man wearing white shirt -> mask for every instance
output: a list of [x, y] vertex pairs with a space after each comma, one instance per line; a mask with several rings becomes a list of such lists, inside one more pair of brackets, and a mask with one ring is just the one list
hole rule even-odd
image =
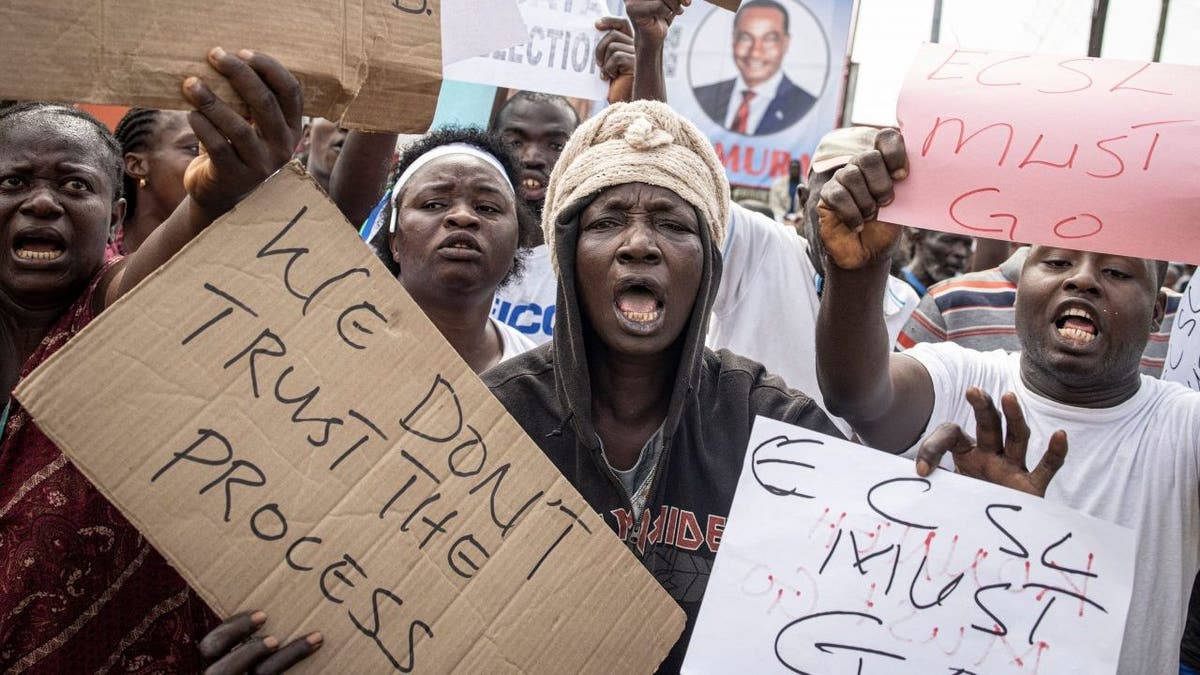
[[734, 19], [733, 54], [739, 73], [737, 78], [695, 88], [694, 93], [699, 103], [712, 120], [737, 133], [756, 136], [773, 134], [784, 130], [800, 120], [812, 107], [816, 100], [811, 94], [791, 81], [781, 69], [790, 44], [789, 17], [785, 7], [774, 0], [750, 0], [742, 5]]
[[[878, 132], [874, 148], [857, 155], [824, 184], [818, 197], [819, 231], [826, 253], [826, 281], [817, 328], [818, 375], [827, 410], [843, 415], [866, 444], [884, 451], [915, 453], [917, 473], [925, 477], [937, 466], [1041, 496], [1053, 502], [1133, 530], [1137, 538], [1137, 566], [1117, 673], [1178, 673], [1188, 595], [1200, 562], [1200, 393], [1139, 373], [1140, 355], [1165, 314], [1165, 297], [1159, 293], [1167, 264], [1143, 259], [1033, 245], [1020, 274], [1014, 318], [1022, 352], [977, 352], [953, 343], [923, 344], [894, 355], [883, 324], [873, 312], [858, 312], [859, 306], [878, 295], [889, 277], [890, 255], [898, 242], [900, 227], [877, 220], [880, 206], [888, 204], [909, 170], [902, 137], [896, 129]], [[1045, 613], [1047, 622], [1064, 623], [1076, 612]]]

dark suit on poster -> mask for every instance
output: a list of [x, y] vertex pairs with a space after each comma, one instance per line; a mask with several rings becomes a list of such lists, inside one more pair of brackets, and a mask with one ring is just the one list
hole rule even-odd
[[[750, 135], [756, 136], [773, 134], [784, 130], [799, 121], [815, 104], [816, 98], [804, 89], [790, 81], [785, 75], [781, 80], [775, 96], [771, 101], [759, 123]], [[695, 88], [694, 93], [701, 107], [712, 120], [724, 128], [729, 114], [729, 108], [737, 78]]]

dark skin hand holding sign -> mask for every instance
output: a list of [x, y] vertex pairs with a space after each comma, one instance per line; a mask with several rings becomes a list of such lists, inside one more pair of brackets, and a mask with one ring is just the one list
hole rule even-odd
[[[836, 172], [821, 190], [817, 210], [821, 238], [827, 253], [827, 283], [818, 324], [818, 373], [830, 412], [846, 418], [870, 445], [893, 452], [902, 452], [917, 441], [933, 413], [934, 393], [930, 376], [916, 360], [887, 350], [886, 330], [881, 315], [851, 311], [883, 293], [892, 253], [900, 238], [901, 227], [878, 220], [879, 208], [893, 201], [895, 185], [908, 175], [907, 155], [901, 135], [890, 128], [878, 134], [875, 149], [857, 156]], [[928, 476], [948, 451], [953, 455], [956, 472], [1041, 496], [1067, 456], [1067, 436], [1062, 430], [1053, 434], [1041, 463], [1027, 471], [1025, 460], [1029, 431], [1014, 393], [1007, 393], [1000, 404], [1007, 422], [1007, 433], [1002, 435], [1000, 414], [990, 396], [974, 386], [965, 393], [977, 419], [974, 439], [955, 423], [941, 424], [921, 445], [917, 460], [918, 475]], [[855, 316], [856, 328], [851, 328], [843, 318]]]
[[[302, 101], [300, 85], [284, 67], [269, 56], [243, 50], [236, 58], [219, 49], [210, 53], [210, 63], [228, 79], [238, 93], [251, 107], [252, 121], [245, 120], [197, 79], [184, 83], [184, 95], [197, 109], [188, 118], [205, 151], [190, 164], [184, 176], [184, 184], [203, 221], [175, 250], [210, 223], [233, 207], [237, 201], [288, 161], [300, 135]], [[282, 647], [275, 636], [255, 637], [268, 617], [261, 611], [246, 611], [230, 617], [206, 636], [198, 646], [208, 666], [206, 675], [231, 675], [239, 673], [281, 673], [313, 653], [322, 645], [322, 636], [318, 631], [294, 640]]]
[[[0, 325], [3, 386], [10, 392], [18, 381], [18, 367], [28, 359], [59, 318], [102, 267], [106, 236], [125, 216], [125, 204], [110, 176], [106, 159], [109, 150], [86, 122], [50, 108], [35, 108], [10, 116], [2, 132], [5, 142], [0, 144], [0, 213], [8, 230], [25, 233], [24, 248], [53, 247], [55, 251], [28, 255], [0, 270]], [[189, 164], [183, 182], [188, 196], [136, 251], [110, 267], [99, 282], [95, 311], [103, 311], [166, 262], [209, 225], [287, 162], [300, 134], [302, 99], [300, 84], [279, 62], [264, 54], [243, 50], [234, 55], [218, 48], [208, 53], [208, 60], [250, 107], [250, 120], [237, 113], [197, 77], [182, 82], [183, 95], [195, 109], [188, 118], [204, 151]], [[252, 636], [267, 618], [262, 612], [247, 612], [228, 619], [204, 638], [199, 647], [211, 674], [280, 673], [315, 651], [322, 642], [321, 633], [311, 633], [281, 648], [277, 638]]]

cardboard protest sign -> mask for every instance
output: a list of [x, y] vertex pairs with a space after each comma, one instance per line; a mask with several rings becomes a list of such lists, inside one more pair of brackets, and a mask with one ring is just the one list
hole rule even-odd
[[327, 640], [305, 672], [651, 672], [683, 630], [684, 614], [484, 387], [309, 178], [293, 165], [284, 169], [107, 312], [22, 383], [15, 394], [53, 441], [128, 517], [222, 616], [252, 607], [267, 610], [275, 636], [321, 629]]
[[471, 0], [441, 0], [443, 12], [442, 21], [442, 53], [444, 66], [469, 58], [523, 43], [528, 40], [529, 34], [516, 0], [490, 0], [484, 4]]
[[911, 167], [910, 177], [896, 191], [896, 202], [882, 211], [884, 221], [955, 233], [1151, 258], [1200, 262], [1200, 238], [1194, 237], [1200, 190], [1194, 178], [1200, 168], [1200, 68], [1166, 64], [959, 49], [941, 45], [925, 45], [918, 53], [900, 95], [898, 113]]
[[1200, 327], [1200, 286], [1193, 277], [1186, 288], [1174, 319], [1170, 339], [1168, 352], [1165, 361], [1162, 379], [1183, 384], [1194, 390], [1200, 391], [1200, 331], [1196, 330]]
[[1103, 674], [1116, 672], [1133, 579], [1135, 542], [1133, 532], [1031, 496], [941, 470], [922, 480], [910, 461], [759, 416], [755, 423], [742, 474], [683, 669], [684, 673], [975, 673], [1022, 672]]
[[0, 72], [0, 99], [43, 100], [165, 108], [188, 108], [180, 93], [183, 78], [198, 75], [228, 102], [240, 104], [230, 87], [205, 61], [208, 50], [218, 45], [230, 50], [247, 48], [268, 53], [285, 64], [304, 86], [305, 114], [339, 120], [347, 127], [405, 132], [425, 132], [433, 115], [441, 82], [440, 0], [392, 0], [380, 3], [363, 0], [279, 0], [188, 2], [181, 0], [85, 0], [69, 3], [44, 3], [34, 11], [21, 2], [0, 4], [0, 59], [22, 66]]
[[595, 21], [609, 13], [604, 0], [581, 0], [563, 3], [558, 0], [518, 0], [521, 14], [529, 31], [528, 41], [504, 50], [446, 65], [444, 71], [445, 77], [452, 80], [543, 92], [591, 100], [602, 100], [607, 98], [608, 84], [600, 79], [600, 72], [595, 57], [595, 48], [603, 34], [594, 27]]

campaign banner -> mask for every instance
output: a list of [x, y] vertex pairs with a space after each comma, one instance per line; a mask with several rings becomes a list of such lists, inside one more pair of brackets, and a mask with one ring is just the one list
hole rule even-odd
[[736, 14], [708, 4], [695, 4], [674, 21], [663, 55], [669, 101], [674, 108], [695, 123], [712, 140], [732, 185], [767, 188], [778, 177], [786, 175], [791, 159], [800, 159], [803, 173], [807, 173], [811, 155], [822, 136], [837, 125], [844, 84], [844, 72], [853, 0], [774, 0], [768, 5], [757, 3], [740, 9]]
[[517, 89], [531, 90], [590, 100], [601, 100], [607, 97], [608, 84], [601, 79], [595, 56], [596, 46], [604, 34], [595, 28], [596, 20], [610, 13], [609, 5], [602, 0], [517, 0], [520, 16], [528, 29], [528, 40], [493, 52], [447, 65], [444, 69], [446, 79]]
[[442, 4], [443, 13], [442, 28], [442, 59], [444, 68], [463, 60], [505, 49], [528, 40], [529, 32], [516, 0], [490, 0], [486, 3], [478, 3], [473, 0], [444, 0]]

